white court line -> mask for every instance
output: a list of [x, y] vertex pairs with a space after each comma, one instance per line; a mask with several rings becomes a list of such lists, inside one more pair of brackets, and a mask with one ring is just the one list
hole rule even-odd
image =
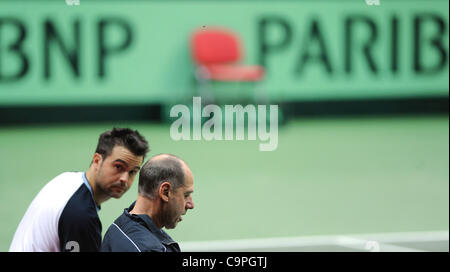
[[384, 233], [365, 234], [351, 235], [345, 235], [357, 238], [366, 239], [376, 240], [382, 242], [398, 243], [399, 242], [427, 242], [449, 240], [449, 230], [445, 231], [440, 231], [418, 232], [406, 232]]
[[330, 235], [318, 236], [296, 237], [265, 238], [259, 239], [224, 240], [189, 242], [179, 242], [180, 246], [183, 251], [232, 251], [279, 250], [297, 248], [300, 252], [301, 248], [315, 246], [342, 246], [354, 249], [363, 250], [369, 241], [374, 241], [380, 243], [380, 251], [419, 251], [416, 249], [391, 245], [388, 243], [405, 242], [422, 242], [445, 241], [449, 241], [449, 231], [429, 231], [427, 232], [407, 232], [385, 233], [362, 234], [346, 235]]
[[339, 237], [338, 242], [339, 245], [356, 249], [361, 250], [366, 250], [370, 242], [371, 245], [375, 244], [379, 246], [378, 250], [386, 252], [418, 252], [423, 251], [413, 248], [406, 247], [394, 245], [390, 243], [413, 242], [424, 242], [445, 241], [449, 240], [449, 231], [434, 231], [432, 232], [415, 232], [385, 233], [381, 233], [370, 234], [346, 236]]
[[337, 238], [337, 245], [353, 249], [360, 251], [364, 251], [387, 252], [422, 252], [424, 251], [412, 248], [398, 246], [385, 243], [381, 243], [380, 241], [372, 240], [368, 240], [342, 236]]

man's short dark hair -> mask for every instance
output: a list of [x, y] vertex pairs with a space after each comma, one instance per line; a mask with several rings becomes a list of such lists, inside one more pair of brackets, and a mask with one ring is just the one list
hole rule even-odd
[[109, 156], [115, 146], [120, 146], [124, 147], [137, 156], [145, 156], [149, 150], [148, 142], [146, 140], [137, 130], [132, 130], [128, 128], [112, 128], [114, 129], [105, 132], [100, 135], [97, 147], [95, 152], [101, 154], [103, 159]]
[[144, 164], [140, 171], [139, 179], [139, 183], [138, 190], [139, 194], [146, 196], [147, 198], [154, 199], [158, 189], [161, 184], [166, 181], [171, 183], [174, 191], [180, 187], [184, 185], [184, 170], [181, 159], [174, 155], [168, 154], [162, 154], [163, 157], [155, 159], [151, 159]]

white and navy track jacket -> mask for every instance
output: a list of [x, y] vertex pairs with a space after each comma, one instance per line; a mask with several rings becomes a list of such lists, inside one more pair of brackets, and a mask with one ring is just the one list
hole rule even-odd
[[92, 190], [83, 172], [65, 172], [56, 177], [44, 186], [29, 206], [16, 231], [12, 242], [9, 251], [44, 252], [73, 251], [99, 251], [101, 246], [101, 237], [102, 227], [98, 215], [99, 208], [94, 201]]

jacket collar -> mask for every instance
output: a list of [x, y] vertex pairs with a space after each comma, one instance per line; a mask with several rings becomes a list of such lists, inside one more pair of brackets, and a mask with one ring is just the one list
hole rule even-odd
[[139, 222], [143, 222], [146, 228], [150, 230], [162, 243], [167, 245], [171, 244], [176, 243], [166, 232], [156, 226], [151, 217], [146, 214], [138, 214], [138, 215], [128, 213], [134, 208], [136, 200], [130, 206], [128, 209], [124, 208], [124, 214], [131, 219]]

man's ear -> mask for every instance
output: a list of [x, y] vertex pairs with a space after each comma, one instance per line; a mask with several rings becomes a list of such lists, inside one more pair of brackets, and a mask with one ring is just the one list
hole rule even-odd
[[159, 188], [159, 197], [163, 200], [161, 201], [168, 202], [169, 200], [169, 195], [172, 188], [172, 186], [169, 181], [168, 183], [167, 181], [161, 184]]
[[97, 170], [98, 170], [100, 166], [102, 163], [103, 158], [101, 154], [97, 153], [95, 153], [93, 157], [92, 163], [96, 171]]

